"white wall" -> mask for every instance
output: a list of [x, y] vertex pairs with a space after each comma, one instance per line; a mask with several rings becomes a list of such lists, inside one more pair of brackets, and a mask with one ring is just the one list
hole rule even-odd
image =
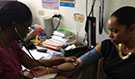
[[120, 7], [125, 6], [134, 6], [135, 8], [135, 0], [110, 0], [110, 4], [111, 6], [109, 10], [109, 14], [110, 14], [114, 11]]
[[[73, 18], [73, 14], [76, 13], [80, 13], [84, 15], [86, 18], [86, 0], [75, 0], [76, 2], [75, 8], [61, 7], [60, 6], [59, 10], [51, 10], [43, 8], [42, 9], [42, 5], [41, 0], [17, 0], [25, 3], [32, 9], [32, 10], [34, 17], [34, 23], [39, 23], [43, 24], [42, 20], [43, 18], [47, 18], [53, 15], [54, 14], [60, 14], [58, 13], [62, 14], [63, 18], [63, 22], [65, 26], [69, 27], [71, 30], [72, 31], [76, 33], [76, 31], [79, 31], [80, 32], [79, 35], [80, 36], [83, 38], [85, 33], [84, 29], [85, 25], [85, 21], [82, 23], [75, 22]], [[107, 24], [105, 24], [109, 16], [113, 11], [122, 6], [126, 5], [130, 5], [135, 6], [135, 0], [104, 0], [105, 4], [105, 8], [104, 21], [105, 19], [104, 26]], [[100, 2], [99, 1], [101, 0], [96, 0], [96, 4], [94, 10], [95, 10], [94, 15], [96, 16], [97, 20], [97, 34], [96, 32], [97, 37], [95, 38], [97, 38], [97, 42], [98, 42], [108, 37], [107, 36], [104, 32], [102, 35], [99, 35], [98, 30], [98, 24], [99, 6]], [[92, 0], [88, 0], [88, 11], [87, 15], [88, 14], [91, 8], [92, 2]]]
[[46, 9], [42, 7], [42, 3], [40, 2], [43, 0], [17, 0], [20, 1], [28, 5], [32, 10], [34, 17], [34, 22], [37, 23], [41, 23], [43, 26], [43, 22], [42, 22], [44, 18], [48, 18], [55, 14], [62, 14], [63, 18], [63, 24], [71, 29], [72, 32], [76, 32], [76, 27], [78, 28], [80, 29], [78, 29], [80, 33], [79, 34], [79, 35], [84, 37], [85, 31], [81, 29], [84, 29], [85, 24], [85, 20], [84, 22], [79, 24], [74, 21], [74, 17], [73, 14], [75, 13], [79, 13], [85, 16], [86, 16], [86, 7], [85, 9], [86, 5], [86, 0], [76, 0], [75, 5], [76, 6], [72, 8], [68, 7], [60, 7], [59, 10], [52, 10]]

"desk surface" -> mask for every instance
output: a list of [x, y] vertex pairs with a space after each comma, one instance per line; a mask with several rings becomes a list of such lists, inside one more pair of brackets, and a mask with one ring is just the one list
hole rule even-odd
[[[62, 54], [63, 53], [59, 52], [53, 50], [47, 49], [47, 52], [40, 52], [35, 49], [31, 50], [29, 50], [33, 57], [38, 60], [41, 58], [45, 59], [49, 59], [53, 56], [62, 56]], [[26, 47], [21, 48], [29, 55], [28, 51], [24, 48]], [[38, 46], [38, 49], [45, 49], [43, 47], [41, 48], [42, 47], [39, 48]]]
[[[40, 52], [35, 49], [34, 50], [30, 50], [30, 52], [34, 58], [38, 60], [39, 59], [44, 58], [45, 59], [49, 59], [53, 56], [56, 55], [60, 55], [61, 53], [62, 52], [58, 52], [51, 50], [47, 50], [47, 53]], [[49, 74], [36, 78], [33, 79], [52, 79], [53, 78], [58, 74], [56, 73], [52, 74]], [[26, 47], [21, 48], [29, 55], [28, 51], [24, 48]], [[24, 67], [24, 69], [25, 69], [25, 68]]]

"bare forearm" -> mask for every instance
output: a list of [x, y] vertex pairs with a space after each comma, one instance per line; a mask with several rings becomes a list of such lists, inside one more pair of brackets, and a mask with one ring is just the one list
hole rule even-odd
[[53, 58], [46, 60], [41, 60], [43, 59], [39, 60], [42, 64], [42, 65], [47, 67], [54, 66], [58, 65], [65, 62], [65, 58], [63, 57], [53, 57]]
[[22, 65], [27, 68], [30, 69], [37, 66], [40, 66], [42, 64], [37, 60], [30, 58], [32, 57], [27, 56], [23, 57], [23, 59], [21, 61]]

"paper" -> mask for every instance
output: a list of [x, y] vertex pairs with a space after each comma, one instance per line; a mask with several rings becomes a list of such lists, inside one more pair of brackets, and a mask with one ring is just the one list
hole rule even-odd
[[[30, 50], [30, 52], [34, 58], [38, 60], [42, 58], [46, 59], [50, 59], [53, 55], [49, 54], [50, 53], [46, 53], [38, 52], [35, 48], [34, 50]], [[22, 49], [30, 56], [30, 55], [27, 50], [23, 47]]]

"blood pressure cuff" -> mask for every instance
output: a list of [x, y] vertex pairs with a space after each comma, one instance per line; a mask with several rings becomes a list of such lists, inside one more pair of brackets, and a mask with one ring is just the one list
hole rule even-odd
[[83, 63], [90, 64], [92, 64], [98, 62], [98, 61], [102, 56], [100, 52], [99, 54], [96, 50], [96, 48], [94, 48], [92, 49], [84, 54], [84, 55], [81, 56], [80, 59]]

